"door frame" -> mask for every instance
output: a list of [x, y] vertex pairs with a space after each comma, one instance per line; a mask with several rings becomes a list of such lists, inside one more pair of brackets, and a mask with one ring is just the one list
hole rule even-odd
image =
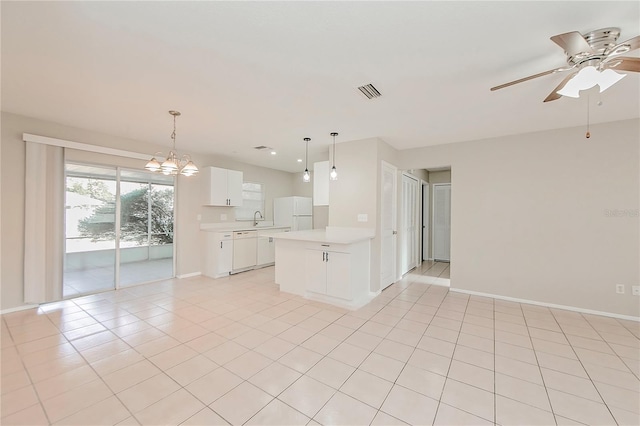
[[[409, 241], [408, 236], [405, 231], [406, 225], [405, 220], [406, 216], [407, 200], [404, 196], [404, 191], [402, 191], [401, 214], [402, 219], [401, 232], [401, 265], [404, 265], [404, 258], [407, 253], [407, 245]], [[414, 208], [412, 213], [415, 224], [419, 223], [418, 219], [420, 206], [418, 193], [418, 189], [420, 186], [420, 179], [417, 177], [407, 172], [402, 172], [402, 179], [407, 178], [415, 182], [416, 188], [413, 203]], [[408, 265], [415, 261], [415, 266], [405, 271], [401, 268], [402, 274], [405, 274], [420, 264], [420, 241], [418, 237], [422, 235], [418, 227], [415, 231], [414, 240], [415, 240], [414, 253], [414, 260], [407, 259], [407, 265]]]
[[428, 181], [421, 180], [421, 190], [422, 188], [421, 196], [422, 200], [421, 207], [421, 222], [422, 226], [421, 241], [421, 262], [426, 261], [430, 259], [428, 252], [431, 245], [429, 230], [429, 225], [431, 216], [430, 209], [430, 186]]
[[398, 174], [397, 167], [381, 159], [380, 176], [380, 204], [381, 208], [380, 217], [380, 256], [383, 252], [382, 247], [384, 243], [384, 234], [382, 214], [384, 189], [384, 182], [383, 180], [385, 168], [388, 169], [393, 177], [392, 188], [392, 205], [389, 207], [392, 218], [391, 220], [392, 224], [391, 245], [390, 249], [391, 253], [391, 270], [390, 272], [391, 280], [388, 284], [382, 283], [382, 260], [380, 260], [379, 287], [380, 292], [398, 280], [397, 272], [398, 270], [397, 229], [398, 225], [397, 221], [398, 205]]

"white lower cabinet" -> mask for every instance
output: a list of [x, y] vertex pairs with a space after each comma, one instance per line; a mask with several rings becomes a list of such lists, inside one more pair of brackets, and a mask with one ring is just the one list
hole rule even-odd
[[306, 256], [307, 280], [307, 291], [348, 300], [352, 299], [351, 278], [351, 255], [348, 253], [344, 253], [326, 250], [306, 249]]
[[259, 266], [269, 264], [274, 262], [275, 258], [275, 245], [273, 237], [269, 236], [258, 236], [257, 247], [257, 265]]
[[273, 264], [275, 261], [275, 240], [274, 235], [283, 232], [289, 232], [290, 228], [282, 228], [276, 229], [262, 230], [258, 231], [257, 250], [257, 266], [264, 266]]
[[233, 247], [232, 232], [209, 233], [209, 231], [206, 236], [205, 248], [204, 270], [204, 275], [208, 276], [212, 278], [217, 278], [229, 275], [232, 269], [233, 255]]

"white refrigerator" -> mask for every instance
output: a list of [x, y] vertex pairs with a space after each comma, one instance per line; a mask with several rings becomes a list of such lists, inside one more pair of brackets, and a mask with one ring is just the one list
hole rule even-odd
[[289, 197], [275, 198], [273, 202], [274, 214], [274, 226], [286, 226], [291, 227], [291, 231], [312, 230], [312, 198], [308, 197], [291, 196]]

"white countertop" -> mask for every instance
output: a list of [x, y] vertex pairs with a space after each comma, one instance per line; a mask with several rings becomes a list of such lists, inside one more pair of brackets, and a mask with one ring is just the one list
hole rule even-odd
[[320, 229], [282, 233], [274, 235], [274, 239], [301, 241], [329, 243], [340, 244], [350, 244], [374, 238], [375, 234], [372, 229], [333, 227], [328, 227], [325, 229]]
[[258, 226], [254, 226], [249, 222], [223, 222], [219, 223], [204, 223], [200, 224], [200, 228], [202, 231], [215, 232], [227, 232], [238, 231], [263, 230], [278, 229], [291, 228], [288, 226], [274, 226], [272, 222], [261, 222]]

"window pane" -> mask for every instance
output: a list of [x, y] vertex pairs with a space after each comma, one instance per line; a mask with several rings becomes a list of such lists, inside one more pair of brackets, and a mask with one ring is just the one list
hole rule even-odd
[[262, 193], [262, 184], [256, 183], [245, 182], [244, 184], [243, 182], [243, 190], [246, 191], [252, 191]]
[[262, 195], [261, 193], [249, 192], [243, 192], [243, 202], [247, 200], [254, 200], [261, 201], [262, 199]]
[[149, 184], [145, 183], [129, 182], [121, 180], [120, 186], [121, 218], [121, 236], [120, 234], [121, 247], [128, 247], [148, 245], [148, 218], [149, 214], [148, 203], [148, 196]]
[[63, 283], [63, 298], [113, 288], [115, 281], [115, 216], [116, 208], [115, 199], [116, 192], [115, 169], [112, 169], [67, 163], [65, 167], [66, 175], [65, 212], [65, 249]]
[[265, 213], [264, 208], [264, 197], [263, 186], [261, 183], [243, 182], [243, 205], [235, 209], [236, 220], [253, 220], [255, 211], [260, 211], [264, 217]]
[[173, 214], [174, 192], [174, 186], [151, 184], [151, 232], [150, 245], [173, 244], [173, 226], [174, 218]]

